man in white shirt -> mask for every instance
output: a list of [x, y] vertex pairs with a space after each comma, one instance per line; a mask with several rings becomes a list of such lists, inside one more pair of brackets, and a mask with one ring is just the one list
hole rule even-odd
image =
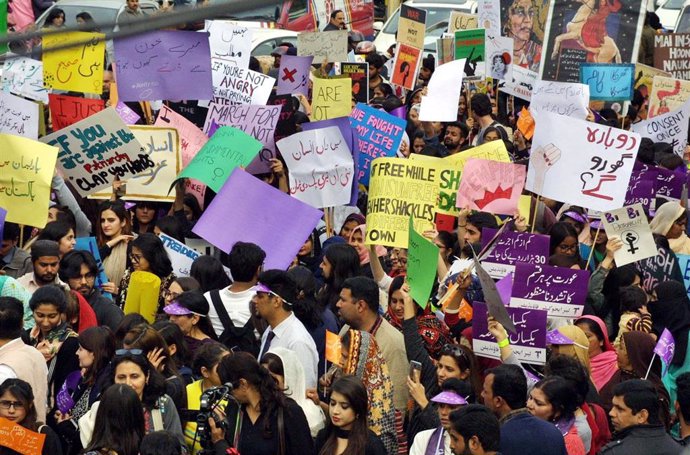
[[292, 350], [297, 353], [304, 370], [307, 388], [315, 388], [317, 384], [318, 353], [313, 338], [299, 319], [294, 315], [292, 306], [297, 297], [297, 290], [296, 283], [285, 271], [277, 270], [270, 270], [262, 273], [259, 277], [259, 281], [255, 289], [256, 294], [253, 300], [256, 306], [257, 313], [268, 323], [269, 327], [263, 334], [259, 359], [272, 348], [281, 347]]
[[38, 240], [33, 245], [31, 249], [31, 259], [33, 267], [33, 271], [18, 278], [17, 282], [25, 288], [28, 292], [32, 294], [40, 287], [50, 284], [58, 285], [64, 289], [69, 290], [68, 285], [61, 281], [58, 275], [60, 256], [59, 246], [57, 242], [49, 240]]

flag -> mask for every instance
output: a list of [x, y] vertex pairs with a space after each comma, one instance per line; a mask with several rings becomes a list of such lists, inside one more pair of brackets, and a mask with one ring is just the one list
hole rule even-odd
[[669, 366], [674, 356], [675, 348], [675, 342], [673, 336], [669, 330], [665, 328], [658, 340], [653, 352], [658, 355], [661, 359], [663, 364], [662, 377], [665, 376]]

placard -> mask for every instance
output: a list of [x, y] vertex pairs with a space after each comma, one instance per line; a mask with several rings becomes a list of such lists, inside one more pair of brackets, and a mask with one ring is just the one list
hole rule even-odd
[[123, 310], [125, 314], [137, 313], [144, 317], [149, 324], [153, 324], [155, 320], [158, 309], [158, 303], [160, 292], [161, 279], [153, 273], [142, 271], [133, 271], [131, 275], [125, 301]]
[[0, 133], [6, 133], [24, 137], [35, 140], [38, 138], [39, 128], [39, 108], [38, 104], [10, 94], [8, 93], [0, 92]]
[[277, 79], [278, 83], [276, 92], [278, 95], [289, 94], [301, 94], [307, 97], [309, 90], [310, 72], [313, 56], [300, 56], [282, 55], [280, 62], [280, 66]]
[[411, 91], [415, 87], [422, 55], [422, 50], [405, 44], [399, 43], [397, 47], [390, 82]]
[[[508, 335], [511, 348], [518, 361], [538, 365], [546, 364], [546, 329], [547, 315], [546, 311], [534, 309], [506, 308], [516, 328], [516, 333]], [[472, 326], [473, 338], [472, 346], [474, 352], [477, 356], [501, 360], [500, 349], [494, 337], [488, 330], [488, 315], [486, 303], [474, 302], [472, 306], [473, 310]]]
[[496, 32], [492, 32], [487, 29], [486, 34], [485, 50], [486, 68], [487, 76], [496, 80], [505, 80], [512, 81], [513, 57], [513, 39], [501, 36]]
[[43, 62], [26, 57], [15, 56], [4, 61], [2, 77], [3, 87], [12, 93], [18, 95], [47, 104], [49, 100], [48, 95], [48, 91], [43, 84]]
[[673, 78], [684, 80], [690, 80], [690, 33], [673, 33], [669, 34], [654, 35], [654, 66], [659, 69], [664, 71], [670, 73]]
[[270, 76], [247, 69], [238, 67], [231, 63], [223, 60], [213, 59], [212, 64], [213, 95], [211, 100], [199, 101], [199, 106], [208, 107], [210, 101], [223, 105], [248, 104], [265, 105], [267, 102], [276, 80]]
[[211, 82], [211, 66], [208, 34], [189, 31], [171, 31], [159, 30], [130, 37], [116, 38], [114, 42], [118, 97], [123, 101], [140, 101], [166, 99], [204, 100], [212, 97]]
[[580, 66], [580, 82], [589, 86], [591, 100], [610, 101], [618, 101], [631, 100], [634, 92], [633, 85], [635, 68], [634, 64], [605, 64], [583, 63]]
[[631, 130], [655, 142], [664, 142], [669, 143], [673, 146], [673, 150], [678, 156], [683, 157], [688, 141], [688, 125], [690, 121], [690, 100], [688, 100], [676, 110], [669, 112], [632, 124]]
[[464, 74], [465, 79], [483, 79], [486, 74], [485, 61], [485, 28], [479, 28], [471, 30], [461, 30], [455, 32], [455, 60], [465, 59]]
[[[126, 124], [130, 125], [138, 123], [141, 118], [140, 116], [122, 101], [118, 101], [114, 108], [118, 114]], [[166, 108], [168, 106], [162, 105]]]
[[407, 270], [407, 281], [410, 287], [410, 295], [417, 304], [426, 309], [436, 276], [436, 265], [438, 261], [439, 253], [439, 247], [415, 231], [412, 219], [410, 217], [409, 230], [408, 265]]
[[187, 165], [204, 145], [208, 142], [208, 138], [198, 127], [181, 115], [164, 104], [161, 108], [153, 126], [176, 129], [180, 138], [180, 143], [181, 157], [183, 166]]
[[[312, 111], [311, 120], [315, 121], [347, 116], [351, 110], [352, 88], [352, 81], [348, 78], [314, 78], [313, 83], [312, 98]], [[336, 32], [323, 32], [326, 33], [338, 33]]]
[[347, 61], [348, 43], [348, 31], [344, 30], [338, 31], [316, 32], [302, 32], [297, 37], [297, 48], [298, 56], [312, 56], [317, 64], [321, 64], [325, 59], [329, 62]]
[[251, 55], [252, 46], [253, 30], [245, 26], [227, 21], [213, 20], [206, 23], [206, 30], [209, 34], [209, 45], [211, 58], [216, 58], [226, 60], [241, 68], [248, 68]]
[[80, 196], [84, 197], [103, 189], [110, 188], [116, 176], [122, 181], [154, 167], [155, 163], [148, 158], [141, 145], [113, 108], [106, 109], [53, 134], [41, 138], [41, 142], [59, 147], [58, 163], [63, 173], [69, 180]]
[[458, 30], [465, 30], [474, 29], [478, 28], [478, 20], [477, 15], [466, 13], [461, 12], [456, 10], [452, 10], [450, 15], [448, 29], [448, 33], [453, 34]]
[[679, 263], [681, 273], [683, 277], [684, 284], [688, 295], [690, 298], [690, 255], [680, 254], [676, 254], [677, 259]]
[[[500, 0], [479, 0], [477, 3], [477, 11], [479, 27], [483, 28], [492, 35], [499, 35], [501, 31], [501, 19]], [[508, 38], [511, 42], [511, 50], [510, 54], [512, 60], [512, 38]]]
[[668, 241], [662, 237], [659, 241], [655, 241], [657, 245], [657, 255], [653, 257], [642, 260], [635, 263], [635, 268], [642, 278], [641, 285], [646, 292], [651, 293], [655, 290], [659, 283], [670, 280], [683, 281], [683, 276], [679, 267], [679, 262], [674, 252], [668, 246]]
[[49, 106], [53, 127], [53, 131], [58, 131], [101, 111], [105, 108], [105, 102], [101, 99], [92, 99], [62, 95], [50, 94], [49, 97], [50, 102]]
[[512, 216], [517, 212], [518, 202], [525, 184], [526, 170], [524, 165], [479, 159], [470, 159], [464, 167], [456, 202], [458, 208], [469, 208], [473, 210]]
[[369, 87], [369, 63], [356, 63], [344, 62], [339, 64], [339, 73], [352, 79], [352, 96], [357, 102], [367, 104], [370, 98]]
[[588, 291], [590, 271], [517, 262], [515, 266], [515, 271], [510, 303], [511, 307], [546, 310], [550, 317], [576, 318], [582, 314]]
[[[518, 232], [505, 229], [496, 239], [491, 249], [481, 262], [488, 274], [494, 279], [500, 279], [514, 272], [516, 263], [521, 262], [539, 265], [546, 265], [549, 257], [549, 236], [524, 232]], [[498, 231], [490, 228], [483, 228], [482, 233], [482, 249], [486, 248], [487, 244], [495, 237]]]
[[611, 210], [623, 206], [628, 185], [641, 139], [639, 134], [545, 112], [540, 115], [533, 140], [526, 185], [527, 189], [548, 198], [595, 210]]
[[198, 252], [188, 247], [184, 244], [173, 238], [161, 233], [159, 237], [162, 242], [173, 267], [173, 272], [178, 277], [186, 277], [190, 275], [190, 271], [194, 260], [201, 256]]
[[0, 148], [2, 155], [0, 162], [0, 206], [7, 210], [6, 221], [43, 228], [47, 222], [52, 178], [58, 153], [58, 149], [30, 139], [7, 134], [0, 134]]
[[3, 417], [0, 417], [0, 439], [2, 442], [2, 446], [6, 447], [23, 455], [41, 455], [47, 434], [32, 431], [22, 426]]
[[[322, 212], [274, 188], [240, 169], [236, 169], [208, 207], [193, 229], [195, 233], [227, 253], [237, 241], [257, 243], [266, 253], [264, 269], [287, 269], [323, 215]], [[232, 207], [232, 222], [228, 223], [228, 207]]]
[[657, 250], [642, 204], [634, 204], [636, 205], [621, 208], [605, 213], [603, 219], [605, 231], [609, 239], [616, 238], [620, 239], [623, 244], [622, 248], [614, 252], [614, 257], [617, 268], [643, 259], [656, 256]]
[[397, 43], [404, 44], [419, 49], [424, 49], [424, 39], [426, 28], [426, 11], [422, 9], [412, 7], [403, 3], [400, 7], [400, 14], [398, 22], [397, 37]]
[[419, 114], [420, 121], [447, 121], [452, 122], [457, 121], [457, 110], [462, 86], [463, 76], [463, 69], [465, 66], [465, 60], [455, 60], [437, 67], [428, 84], [428, 91], [427, 95], [422, 97]]
[[[42, 60], [44, 65], [43, 72], [44, 84], [46, 88], [99, 94], [103, 93], [103, 83], [105, 44], [105, 35], [101, 33], [85, 32], [66, 32], [64, 33], [47, 33], [42, 38]], [[77, 45], [69, 46], [78, 43]]]
[[650, 118], [677, 110], [690, 99], [690, 81], [682, 81], [677, 79], [655, 76], [653, 80], [651, 93], [649, 99], [649, 109], [648, 118]]
[[354, 166], [351, 153], [338, 127], [332, 126], [322, 129], [300, 132], [278, 141], [277, 145], [287, 165], [289, 172], [289, 189], [290, 195], [316, 208], [331, 207], [348, 204], [350, 200], [351, 190], [354, 180]]
[[584, 120], [588, 115], [588, 109], [590, 97], [590, 90], [588, 85], [577, 83], [546, 81], [538, 80], [535, 84], [529, 108], [530, 114], [536, 119], [542, 111], [560, 115], [582, 119]]

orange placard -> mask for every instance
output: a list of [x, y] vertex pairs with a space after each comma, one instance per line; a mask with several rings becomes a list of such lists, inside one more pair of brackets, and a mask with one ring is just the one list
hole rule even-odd
[[527, 140], [531, 140], [534, 134], [535, 127], [535, 123], [533, 118], [528, 110], [524, 107], [523, 107], [517, 122], [517, 126], [519, 130]]
[[342, 346], [340, 337], [336, 334], [330, 331], [326, 331], [326, 345], [325, 354], [326, 360], [331, 362], [337, 365], [340, 365], [341, 359]]
[[45, 441], [46, 435], [29, 430], [4, 418], [0, 418], [0, 446], [6, 447], [15, 451], [23, 455], [41, 455], [43, 446]]

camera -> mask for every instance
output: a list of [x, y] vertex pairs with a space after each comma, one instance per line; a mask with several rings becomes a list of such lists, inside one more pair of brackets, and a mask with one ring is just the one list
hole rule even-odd
[[224, 401], [231, 397], [230, 393], [233, 389], [232, 384], [228, 384], [210, 388], [203, 392], [200, 401], [200, 409], [196, 416], [197, 429], [195, 439], [199, 441], [202, 448], [199, 455], [213, 454], [213, 446], [211, 438], [211, 429], [208, 421], [211, 416], [216, 426], [227, 432], [228, 426], [227, 421], [218, 417], [213, 411]]

